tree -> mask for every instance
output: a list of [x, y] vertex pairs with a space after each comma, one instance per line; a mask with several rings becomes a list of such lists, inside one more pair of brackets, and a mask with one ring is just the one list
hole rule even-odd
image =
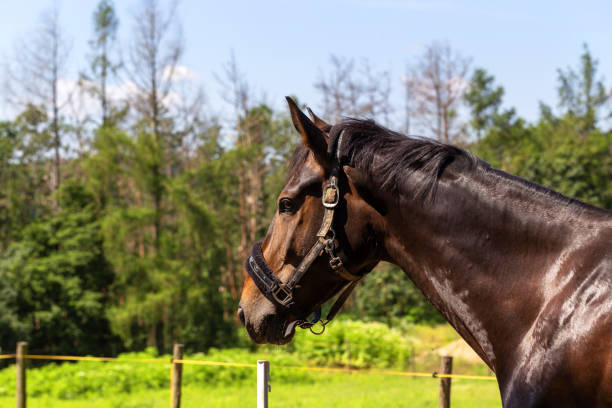
[[62, 147], [62, 122], [61, 113], [68, 99], [60, 99], [60, 82], [63, 78], [66, 70], [69, 52], [66, 37], [62, 31], [59, 19], [59, 11], [57, 7], [43, 13], [40, 28], [28, 38], [19, 42], [15, 49], [15, 56], [11, 66], [7, 69], [7, 91], [6, 96], [10, 102], [22, 108], [32, 105], [49, 112], [49, 118], [48, 129], [53, 138], [54, 166], [53, 190], [57, 190], [61, 183], [61, 162], [60, 151]]
[[113, 60], [114, 54], [113, 50], [116, 45], [116, 36], [119, 23], [112, 0], [100, 0], [96, 9], [93, 15], [94, 35], [89, 42], [91, 49], [91, 57], [89, 72], [81, 74], [81, 83], [89, 93], [99, 101], [101, 112], [101, 126], [105, 127], [114, 123], [112, 119], [115, 113], [110, 100], [108, 89], [109, 83], [116, 77], [121, 64]]
[[[183, 53], [182, 39], [176, 16], [176, 1], [165, 11], [157, 0], [143, 0], [141, 6], [134, 19], [134, 33], [129, 55], [129, 74], [138, 91], [133, 95], [133, 105], [139, 116], [139, 131], [150, 133], [153, 138], [149, 143], [149, 147], [157, 151], [150, 157], [153, 161], [150, 163], [151, 179], [148, 190], [152, 197], [154, 209], [153, 221], [155, 250], [159, 249], [162, 224], [164, 185], [164, 178], [168, 171], [165, 154], [166, 147], [172, 145], [171, 121], [166, 118], [168, 98], [172, 88], [175, 71], [178, 62]], [[173, 37], [171, 30], [176, 30]]]
[[[247, 257], [250, 245], [256, 241], [262, 224], [263, 205], [262, 204], [264, 177], [268, 171], [266, 156], [272, 152], [264, 150], [272, 141], [272, 135], [273, 111], [264, 103], [259, 103], [255, 101], [248, 84], [240, 70], [233, 53], [224, 68], [224, 78], [218, 78], [224, 89], [225, 100], [233, 107], [234, 118], [230, 121], [233, 128], [233, 148], [228, 154], [232, 156], [234, 161], [230, 171], [236, 173], [236, 187], [238, 191], [238, 209], [239, 241], [236, 261]], [[232, 288], [232, 294], [237, 298], [237, 288]], [[226, 241], [227, 245], [234, 245], [230, 241]], [[228, 265], [230, 271], [235, 267]]]
[[0, 249], [7, 246], [14, 240], [18, 238], [22, 230], [27, 224], [49, 212], [49, 197], [53, 187], [48, 183], [49, 175], [48, 153], [52, 143], [52, 137], [47, 126], [48, 120], [47, 112], [30, 104], [26, 109], [17, 116], [13, 122], [0, 122]]
[[609, 100], [611, 95], [607, 92], [602, 79], [597, 77], [597, 69], [599, 62], [593, 58], [586, 44], [584, 44], [579, 66], [577, 70], [569, 67], [566, 70], [558, 69], [558, 78], [559, 84], [558, 89], [559, 103], [559, 107], [563, 109], [563, 113], [580, 118], [583, 123], [583, 129], [587, 131], [593, 130], [597, 123], [599, 111]]
[[612, 157], [610, 150], [612, 143], [612, 134], [595, 129], [587, 133], [582, 133], [581, 137], [576, 137], [576, 129], [581, 127], [584, 123], [582, 119], [568, 115], [552, 123], [543, 118], [532, 127], [529, 139], [522, 141], [521, 148], [513, 161], [512, 171], [536, 183], [544, 185], [571, 197], [605, 208], [612, 208]]
[[464, 99], [471, 111], [472, 115], [471, 126], [475, 130], [478, 140], [482, 137], [483, 131], [488, 127], [492, 125], [500, 107], [504, 93], [504, 88], [500, 86], [494, 87], [494, 77], [490, 75], [483, 69], [479, 68], [474, 71], [467, 91], [464, 95]]
[[421, 126], [427, 131], [431, 132], [436, 139], [445, 143], [458, 141], [462, 128], [457, 124], [459, 106], [466, 87], [466, 78], [470, 64], [470, 60], [452, 51], [447, 43], [434, 42], [427, 47], [425, 51], [412, 67], [410, 75], [406, 79], [405, 84], [408, 88], [413, 108], [411, 110]]
[[27, 173], [26, 168], [19, 160], [20, 153], [19, 148], [21, 136], [15, 124], [10, 122], [0, 122], [0, 254], [17, 236], [27, 218], [28, 210], [25, 197], [29, 195], [30, 191], [27, 181]]
[[[234, 304], [240, 298], [239, 285], [244, 272], [242, 262], [249, 255], [251, 245], [263, 236], [272, 215], [276, 209], [276, 198], [284, 183], [283, 175], [286, 163], [296, 144], [297, 140], [288, 114], [275, 112], [265, 103], [255, 98], [244, 74], [240, 70], [233, 54], [223, 68], [223, 75], [216, 77], [223, 88], [223, 96], [233, 110], [233, 116], [230, 121], [231, 131], [231, 143], [225, 142], [231, 147], [224, 149], [220, 148], [218, 134], [203, 145], [206, 149], [206, 157], [215, 157], [208, 163], [203, 163], [198, 171], [202, 181], [207, 178], [205, 187], [215, 193], [209, 196], [210, 208], [214, 208], [219, 222], [226, 258], [223, 283], [231, 295]], [[211, 150], [217, 154], [210, 156]]]
[[87, 183], [94, 193], [97, 205], [102, 209], [109, 207], [111, 212], [113, 208], [129, 206], [135, 200], [134, 191], [129, 187], [132, 183], [131, 176], [133, 162], [129, 162], [132, 158], [130, 153], [133, 149], [133, 142], [127, 133], [114, 126], [106, 126], [96, 129], [94, 135], [89, 156], [83, 161], [82, 165], [86, 174]]
[[389, 101], [391, 89], [389, 71], [374, 72], [368, 60], [363, 60], [357, 65], [353, 59], [346, 59], [333, 55], [330, 57], [331, 71], [327, 76], [322, 71], [314, 86], [321, 94], [323, 101], [323, 115], [337, 122], [343, 117], [366, 117], [379, 120], [387, 125], [392, 109]]
[[12, 348], [17, 340], [27, 340], [32, 350], [53, 354], [83, 354], [116, 353], [118, 344], [111, 332], [105, 314], [105, 306], [108, 299], [108, 290], [113, 278], [110, 268], [103, 255], [102, 248], [102, 239], [91, 193], [79, 183], [65, 182], [59, 192], [64, 206], [52, 216], [38, 218], [23, 229], [20, 239], [13, 242], [4, 253], [0, 265], [0, 343], [3, 348]]
[[[258, 172], [256, 177], [247, 175], [245, 150], [251, 149], [252, 139], [247, 131], [251, 126], [243, 126], [250, 122], [246, 120], [253, 103], [249, 85], [240, 71], [235, 56], [232, 51], [229, 61], [223, 66], [223, 75], [216, 77], [223, 89], [223, 96], [226, 102], [232, 107], [234, 116], [230, 125], [235, 132], [232, 142], [235, 148], [227, 152], [214, 163], [210, 170], [222, 170], [223, 178], [217, 180], [229, 181], [228, 185], [235, 186], [232, 190], [221, 193], [225, 188], [221, 185], [216, 184], [214, 190], [222, 194], [217, 197], [224, 197], [223, 204], [217, 202], [215, 207], [219, 209], [219, 216], [222, 221], [223, 233], [222, 237], [226, 251], [226, 274], [225, 283], [228, 288], [233, 299], [237, 300], [239, 295], [238, 288], [239, 274], [238, 270], [241, 266], [238, 260], [247, 258], [249, 241], [256, 231], [251, 232], [249, 227], [256, 223], [257, 213], [252, 211], [259, 203], [258, 198], [261, 190], [256, 187], [251, 189], [247, 184], [249, 180], [255, 180], [256, 185], [261, 185]], [[255, 162], [262, 157], [254, 157]], [[256, 149], [255, 154], [262, 153]], [[235, 249], [237, 240], [237, 251]]]
[[559, 70], [559, 105], [566, 109], [560, 117], [556, 116], [552, 109], [546, 105], [541, 104], [541, 116], [537, 123], [530, 125], [515, 115], [514, 109], [495, 115], [492, 125], [485, 130], [485, 137], [473, 146], [474, 150], [493, 165], [570, 196], [606, 208], [612, 208], [612, 133], [603, 131], [597, 128], [597, 111], [605, 99], [602, 93], [593, 89], [603, 89], [602, 81], [597, 81], [597, 86], [589, 85], [596, 76], [595, 64], [587, 50], [581, 57], [582, 65], [581, 76], [570, 69], [565, 72]]

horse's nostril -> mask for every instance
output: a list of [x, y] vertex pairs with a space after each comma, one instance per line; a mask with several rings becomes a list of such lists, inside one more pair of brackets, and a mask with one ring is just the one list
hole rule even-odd
[[237, 311], [237, 315], [239, 320], [244, 327], [245, 325], [245, 318], [243, 308], [239, 306]]

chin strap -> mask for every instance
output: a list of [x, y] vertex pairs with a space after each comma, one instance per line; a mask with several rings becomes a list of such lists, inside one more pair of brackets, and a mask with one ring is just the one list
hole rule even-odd
[[[285, 335], [289, 334], [293, 327], [297, 326], [303, 329], [309, 329], [314, 335], [321, 335], [325, 330], [327, 324], [335, 317], [342, 307], [356, 286], [365, 276], [365, 275], [347, 283], [341, 290], [336, 300], [330, 309], [325, 319], [321, 319], [322, 313], [321, 307], [319, 307], [315, 310], [313, 320], [299, 320], [289, 324], [286, 330]], [[313, 330], [313, 327], [318, 323], [322, 324], [320, 331]]]

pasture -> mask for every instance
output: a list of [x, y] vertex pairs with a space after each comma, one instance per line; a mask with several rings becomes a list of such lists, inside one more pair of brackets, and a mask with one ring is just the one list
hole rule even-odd
[[[381, 324], [342, 320], [335, 323], [324, 336], [299, 335], [290, 347], [263, 346], [251, 351], [240, 349], [209, 350], [206, 354], [186, 355], [186, 359], [240, 363], [253, 363], [259, 359], [268, 359], [271, 363], [272, 390], [270, 397], [270, 407], [368, 407], [376, 404], [381, 407], [432, 407], [437, 405], [439, 379], [419, 378], [361, 372], [352, 373], [309, 371], [282, 367], [303, 366], [405, 371], [412, 370], [431, 372], [438, 369], [439, 357], [435, 350], [458, 338], [449, 325], [431, 326], [406, 326], [402, 330]], [[82, 361], [74, 363], [46, 364], [31, 361], [27, 373], [28, 407], [50, 407], [125, 408], [166, 407], [169, 403], [169, 355], [158, 355], [150, 349], [143, 352], [122, 354], [116, 362], [107, 363]], [[255, 369], [248, 367], [221, 367], [184, 365], [182, 407], [255, 407]], [[452, 407], [500, 406], [498, 386], [492, 381], [457, 380], [452, 381]], [[15, 406], [15, 368], [12, 364], [0, 371], [0, 406]], [[460, 359], [455, 360], [454, 372], [487, 375], [488, 371], [483, 364]], [[139, 362], [154, 359], [159, 362]]]
[[[304, 407], [337, 408], [362, 408], [375, 406], [380, 408], [403, 407], [437, 407], [438, 381], [433, 379], [409, 378], [363, 374], [334, 375], [318, 374], [314, 380], [302, 383], [284, 384], [280, 381], [274, 381], [275, 372], [272, 372], [272, 391], [270, 395], [270, 407], [284, 407], [293, 408]], [[30, 407], [67, 408], [163, 408], [168, 406], [169, 392], [166, 388], [155, 390], [142, 390], [106, 395], [102, 393], [85, 398], [65, 399], [45, 395], [29, 398], [28, 402]], [[255, 383], [240, 385], [197, 386], [191, 385], [183, 388], [183, 408], [214, 407], [218, 408], [255, 407]], [[464, 380], [453, 380], [452, 407], [501, 407], [499, 392], [495, 383]], [[14, 397], [2, 397], [0, 401], [0, 406], [14, 406], [15, 402]]]

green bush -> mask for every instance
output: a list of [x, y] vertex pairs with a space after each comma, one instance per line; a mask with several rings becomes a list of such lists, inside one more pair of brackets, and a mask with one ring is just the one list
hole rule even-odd
[[391, 368], [402, 369], [408, 366], [413, 346], [411, 341], [397, 329], [393, 329], [382, 323], [374, 322], [364, 322], [348, 320], [338, 320], [331, 323], [321, 336], [314, 336], [309, 333], [298, 333], [292, 344], [292, 349], [302, 359], [323, 366], [338, 366], [358, 368]]

